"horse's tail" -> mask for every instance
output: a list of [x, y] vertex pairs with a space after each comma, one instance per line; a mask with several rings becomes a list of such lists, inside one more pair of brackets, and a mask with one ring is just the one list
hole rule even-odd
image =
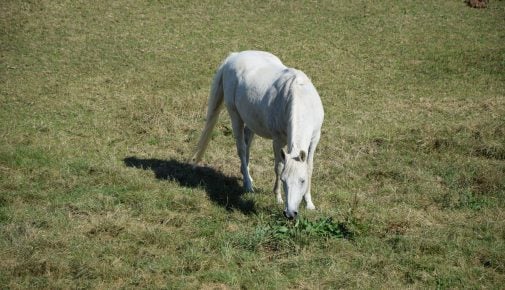
[[202, 132], [197, 146], [193, 155], [189, 160], [190, 163], [196, 164], [201, 160], [210, 140], [211, 135], [212, 131], [216, 124], [220, 113], [223, 107], [224, 92], [223, 89], [223, 68], [226, 62], [226, 59], [220, 66], [216, 73], [212, 84], [208, 102], [207, 116], [205, 126]]

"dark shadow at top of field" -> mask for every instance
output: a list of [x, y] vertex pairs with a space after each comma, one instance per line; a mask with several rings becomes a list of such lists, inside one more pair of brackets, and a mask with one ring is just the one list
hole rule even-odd
[[149, 159], [143, 159], [135, 157], [128, 157], [123, 160], [126, 166], [133, 167], [145, 170], [152, 170], [156, 178], [162, 180], [172, 180], [178, 182], [181, 186], [195, 188], [200, 187], [204, 189], [211, 200], [215, 203], [225, 208], [230, 211], [238, 210], [245, 214], [251, 214], [256, 212], [254, 202], [250, 200], [243, 200], [242, 195], [243, 189], [239, 182], [239, 178], [227, 176], [220, 172], [209, 167], [195, 166], [172, 159], [171, 160]]

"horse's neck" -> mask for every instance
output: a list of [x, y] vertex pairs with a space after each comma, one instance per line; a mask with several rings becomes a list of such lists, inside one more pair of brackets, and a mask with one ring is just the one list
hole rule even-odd
[[307, 153], [315, 131], [320, 126], [318, 118], [318, 114], [322, 114], [322, 107], [319, 109], [320, 103], [318, 95], [310, 80], [304, 73], [293, 69], [292, 72], [296, 75], [291, 80], [289, 87], [289, 91], [285, 92], [284, 96], [287, 101], [286, 111], [288, 123], [287, 138], [288, 152], [295, 152], [303, 150]]
[[289, 152], [297, 152], [303, 150], [307, 152], [310, 145], [311, 137], [312, 133], [309, 124], [303, 123], [303, 114], [307, 113], [302, 106], [304, 104], [297, 103], [297, 100], [292, 100], [289, 107], [288, 139], [287, 142]]

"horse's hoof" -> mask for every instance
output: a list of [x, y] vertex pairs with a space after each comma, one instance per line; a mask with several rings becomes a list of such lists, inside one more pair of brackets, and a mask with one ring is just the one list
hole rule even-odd
[[274, 196], [275, 194], [277, 204], [282, 204], [284, 203], [282, 197], [282, 195], [278, 192], [274, 191]]
[[252, 187], [250, 188], [246, 188], [243, 190], [247, 193], [254, 193], [254, 189]]
[[317, 208], [312, 204], [307, 204], [306, 208], [309, 210], [314, 210]]

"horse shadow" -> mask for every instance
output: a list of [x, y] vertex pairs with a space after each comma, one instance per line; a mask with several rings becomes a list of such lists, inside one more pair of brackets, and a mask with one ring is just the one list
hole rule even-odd
[[243, 189], [239, 182], [239, 178], [227, 176], [220, 172], [209, 167], [195, 166], [191, 164], [181, 162], [174, 159], [167, 160], [153, 159], [142, 159], [135, 157], [126, 157], [123, 161], [126, 166], [153, 171], [157, 179], [162, 180], [170, 180], [178, 182], [181, 186], [193, 188], [202, 187], [206, 192], [210, 200], [216, 204], [225, 208], [229, 211], [238, 210], [247, 215], [256, 213], [255, 205], [252, 200], [244, 200], [242, 197]]

